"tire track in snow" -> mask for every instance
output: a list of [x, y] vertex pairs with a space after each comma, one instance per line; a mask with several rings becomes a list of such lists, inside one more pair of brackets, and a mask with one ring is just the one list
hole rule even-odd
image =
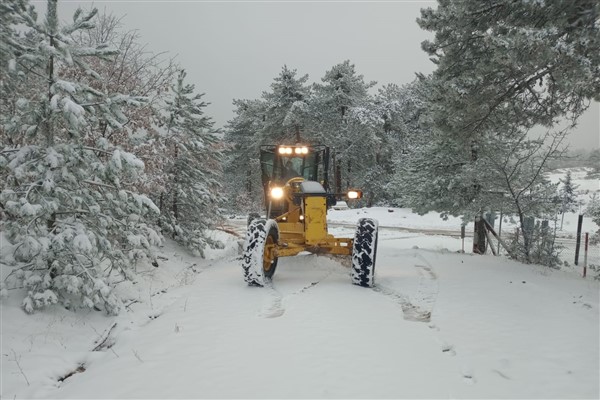
[[379, 284], [375, 284], [372, 290], [378, 293], [380, 293], [389, 298], [401, 306], [403, 313], [403, 317], [405, 320], [417, 322], [429, 322], [431, 318], [431, 312], [423, 309], [413, 304], [408, 297], [392, 288]]
[[264, 304], [261, 310], [258, 315], [264, 318], [276, 318], [280, 317], [285, 313], [285, 309], [283, 306], [283, 295], [274, 287], [272, 282], [270, 282], [263, 287], [266, 292]]
[[287, 295], [284, 295], [274, 286], [273, 281], [263, 287], [267, 292], [264, 297], [264, 304], [258, 314], [259, 317], [266, 318], [280, 318], [285, 312], [284, 302], [290, 298], [304, 293], [313, 288], [318, 284], [329, 277], [333, 272], [329, 270], [326, 275], [314, 282], [312, 282], [298, 290], [295, 291]]
[[[433, 311], [439, 292], [439, 286], [438, 277], [433, 267], [422, 254], [415, 252], [414, 256], [422, 261], [424, 265], [419, 264], [415, 264], [415, 268], [419, 270], [421, 277], [418, 290], [417, 295], [429, 310]], [[458, 374], [464, 383], [468, 385], [475, 385], [477, 381], [473, 370], [468, 363], [463, 360], [463, 357], [458, 354], [453, 344], [447, 342], [436, 335], [435, 340], [439, 345], [442, 352], [452, 357], [456, 357], [457, 362], [459, 363]], [[429, 328], [437, 332], [441, 332], [440, 328], [433, 323], [430, 323]]]
[[373, 288], [374, 291], [382, 294], [391, 299], [400, 305], [403, 311], [403, 316], [405, 320], [417, 322], [430, 322], [433, 311], [439, 290], [438, 283], [438, 278], [431, 265], [421, 254], [415, 252], [414, 256], [422, 261], [422, 263], [413, 265], [419, 273], [419, 280], [416, 293], [413, 297], [408, 296], [393, 288], [382, 284], [376, 284]]

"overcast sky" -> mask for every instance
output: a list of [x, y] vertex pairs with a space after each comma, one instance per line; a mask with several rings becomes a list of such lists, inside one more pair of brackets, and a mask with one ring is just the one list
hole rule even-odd
[[[421, 30], [415, 21], [422, 7], [436, 7], [437, 1], [363, 1], [359, 2], [325, 1], [81, 1], [59, 0], [59, 12], [64, 19], [70, 18], [77, 7], [88, 8], [93, 5], [123, 18], [122, 22], [127, 30], [138, 29], [142, 42], [155, 52], [165, 51], [174, 56], [187, 72], [189, 82], [195, 84], [197, 92], [205, 92], [204, 100], [210, 102], [207, 112], [220, 128], [233, 117], [232, 99], [257, 99], [267, 90], [284, 65], [297, 70], [299, 75], [308, 74], [310, 82], [319, 81], [330, 67], [349, 59], [366, 81], [376, 80], [379, 86], [389, 83], [403, 84], [413, 81], [416, 72], [431, 73], [435, 67], [419, 46], [422, 41], [431, 37], [429, 33]], [[580, 121], [580, 128], [571, 135], [572, 148], [600, 147], [600, 105], [596, 102]], [[33, 1], [36, 6], [46, 1]]]

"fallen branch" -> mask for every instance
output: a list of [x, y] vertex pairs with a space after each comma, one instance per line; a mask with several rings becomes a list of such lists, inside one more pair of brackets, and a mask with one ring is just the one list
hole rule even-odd
[[493, 234], [502, 246], [509, 254], [511, 257], [515, 258], [514, 254], [512, 252], [506, 244], [497, 234], [493, 228], [489, 223], [487, 220], [483, 219], [485, 226], [489, 232]]
[[117, 322], [114, 322], [111, 327], [107, 330], [107, 332], [104, 336], [104, 338], [96, 345], [92, 351], [100, 351], [104, 349], [112, 347], [112, 344], [107, 343], [111, 333], [116, 326], [117, 326]]
[[80, 364], [75, 370], [71, 371], [57, 380], [60, 382], [62, 382], [77, 373], [85, 372], [86, 370], [85, 366], [84, 364]]
[[496, 256], [498, 255], [495, 249], [494, 248], [489, 229], [486, 229], [485, 232], [488, 243], [489, 246], [494, 256]]
[[19, 362], [20, 356], [17, 358], [16, 352], [11, 347], [11, 350], [13, 354], [13, 360], [10, 360], [15, 362], [20, 372], [24, 378], [28, 386], [30, 386], [30, 383], [21, 366]]
[[232, 235], [240, 238], [243, 236], [241, 234], [237, 232], [232, 229], [222, 226], [220, 227], [216, 227], [216, 229]]

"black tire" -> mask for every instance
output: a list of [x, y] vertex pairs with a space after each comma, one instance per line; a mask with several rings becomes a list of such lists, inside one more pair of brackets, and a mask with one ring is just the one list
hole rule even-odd
[[256, 219], [258, 219], [260, 218], [260, 214], [255, 212], [251, 213], [249, 213], [247, 219], [247, 227], [251, 225], [250, 224]]
[[374, 281], [375, 266], [378, 238], [378, 224], [377, 220], [367, 218], [363, 218], [358, 221], [355, 235], [353, 243], [352, 256], [352, 271], [351, 275], [352, 283], [364, 287], [373, 287]]
[[275, 220], [256, 219], [251, 222], [248, 228], [243, 251], [242, 264], [244, 279], [249, 285], [263, 286], [272, 279], [277, 266], [278, 258], [273, 254], [278, 241], [279, 233], [277, 224]]

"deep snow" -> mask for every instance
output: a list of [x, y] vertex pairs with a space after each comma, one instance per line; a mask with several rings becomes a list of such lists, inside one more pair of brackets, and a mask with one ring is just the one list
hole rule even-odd
[[[441, 221], [434, 215], [420, 217], [399, 209], [376, 208], [330, 212], [330, 222], [355, 222], [359, 217], [374, 216], [380, 220], [380, 237], [376, 268], [376, 286], [372, 290], [351, 285], [348, 267], [330, 257], [310, 255], [281, 259], [271, 287], [259, 288], [244, 285], [239, 257], [240, 238], [216, 231], [214, 236], [226, 242], [226, 249], [210, 251], [206, 260], [196, 258], [169, 241], [160, 251], [159, 268], [139, 264], [140, 279], [134, 284], [124, 282], [117, 287], [128, 308], [119, 317], [109, 317], [94, 311], [69, 312], [57, 306], [29, 317], [20, 309], [20, 290], [13, 290], [1, 303], [1, 398], [330, 398], [600, 398], [600, 349], [599, 280], [581, 278], [580, 269], [552, 270], [542, 266], [521, 264], [502, 257], [470, 255], [470, 239], [465, 242], [465, 254], [457, 253], [461, 246], [460, 238], [398, 229], [402, 227], [459, 230], [460, 220]], [[331, 228], [336, 235], [352, 236], [354, 230], [340, 224]], [[228, 229], [244, 230], [245, 218], [230, 219]]]

